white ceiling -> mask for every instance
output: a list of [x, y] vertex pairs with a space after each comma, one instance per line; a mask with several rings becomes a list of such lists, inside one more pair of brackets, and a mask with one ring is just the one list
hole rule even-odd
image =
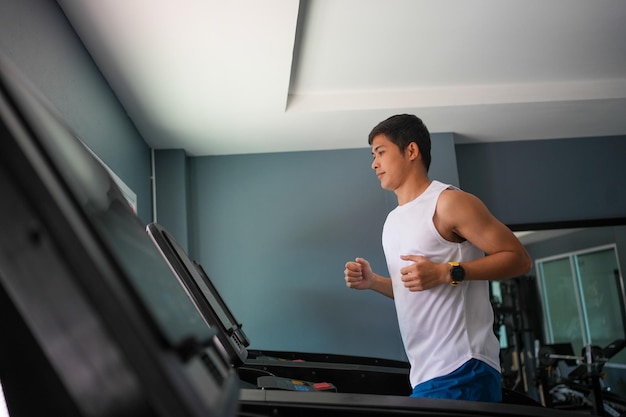
[[433, 132], [456, 132], [458, 143], [617, 135], [626, 135], [626, 2], [614, 0], [308, 0], [109, 0], [103, 1], [57, 0], [147, 143], [156, 149], [183, 148], [190, 155], [213, 155], [367, 147], [367, 134], [377, 122], [395, 113], [416, 113]]

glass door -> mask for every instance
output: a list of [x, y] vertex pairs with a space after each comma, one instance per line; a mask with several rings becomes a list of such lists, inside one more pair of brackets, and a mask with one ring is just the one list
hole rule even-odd
[[537, 269], [539, 273], [544, 312], [546, 335], [546, 341], [550, 344], [571, 342], [575, 350], [579, 352], [581, 347], [585, 344], [583, 328], [580, 327], [584, 321], [583, 314], [578, 298], [578, 294], [576, 280], [572, 270], [571, 260], [569, 256], [537, 261]]
[[624, 291], [615, 244], [542, 259], [536, 261], [544, 312], [547, 343], [572, 343], [575, 354], [581, 354], [583, 346], [590, 344], [604, 347], [614, 340], [625, 338], [624, 299]]

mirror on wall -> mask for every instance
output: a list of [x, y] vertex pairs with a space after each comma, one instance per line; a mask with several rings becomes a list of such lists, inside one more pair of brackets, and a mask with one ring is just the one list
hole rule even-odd
[[[549, 395], [548, 391], [540, 394], [541, 388], [532, 381], [545, 379], [547, 375], [539, 375], [540, 370], [553, 369], [541, 366], [541, 348], [547, 346], [557, 350], [563, 347], [573, 355], [583, 358], [586, 346], [597, 346], [606, 350], [613, 342], [626, 339], [626, 295], [624, 277], [626, 270], [626, 219], [613, 219], [602, 221], [587, 221], [532, 225], [511, 227], [533, 259], [532, 269], [526, 276], [491, 284], [496, 314], [496, 331], [499, 335], [503, 354], [503, 374], [512, 386], [523, 384], [526, 392], [536, 391], [536, 397]], [[626, 397], [626, 349], [620, 348], [603, 364], [602, 371], [605, 377], [601, 384]], [[578, 363], [561, 361], [558, 365], [569, 365], [562, 375], [567, 375]]]

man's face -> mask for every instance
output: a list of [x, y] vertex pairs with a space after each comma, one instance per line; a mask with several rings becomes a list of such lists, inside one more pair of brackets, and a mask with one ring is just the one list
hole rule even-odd
[[375, 137], [372, 142], [372, 151], [373, 161], [371, 166], [381, 183], [381, 188], [393, 191], [403, 184], [410, 169], [410, 160], [399, 150], [398, 146], [389, 140], [385, 135], [382, 134]]

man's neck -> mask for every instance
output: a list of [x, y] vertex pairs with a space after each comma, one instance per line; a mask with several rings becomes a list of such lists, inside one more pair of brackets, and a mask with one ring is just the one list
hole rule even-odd
[[397, 197], [398, 203], [400, 206], [412, 201], [418, 197], [428, 188], [432, 181], [427, 177], [415, 177], [412, 181], [408, 181], [404, 183], [401, 187], [395, 190], [395, 193]]

